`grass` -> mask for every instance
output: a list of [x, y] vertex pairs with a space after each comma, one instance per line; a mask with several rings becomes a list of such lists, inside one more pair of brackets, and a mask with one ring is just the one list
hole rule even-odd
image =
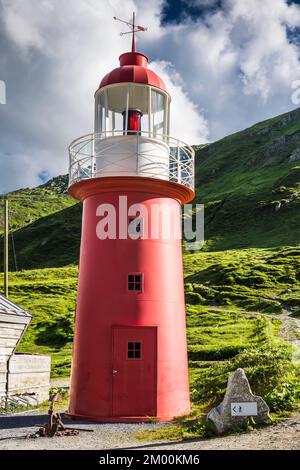
[[[205, 245], [201, 252], [184, 252], [188, 347], [191, 394], [193, 401], [193, 411], [186, 424], [179, 420], [173, 425], [157, 430], [155, 436], [170, 439], [211, 435], [203, 419], [204, 411], [223, 396], [228, 375], [237, 367], [245, 367], [253, 388], [267, 398], [277, 414], [297, 406], [298, 396], [299, 371], [291, 359], [291, 348], [279, 337], [280, 321], [275, 317], [287, 311], [300, 318], [300, 161], [289, 162], [289, 157], [299, 145], [300, 109], [261, 123], [207, 146], [196, 148], [196, 202], [205, 203]], [[19, 272], [10, 272], [10, 298], [34, 314], [34, 318], [19, 347], [19, 351], [52, 354], [52, 376], [64, 376], [70, 373], [77, 277], [77, 263], [80, 239], [81, 207], [66, 195], [67, 177], [61, 176], [37, 188], [20, 190], [10, 194], [10, 221]], [[10, 238], [10, 270], [15, 270], [12, 240]], [[0, 243], [0, 261], [2, 256]]]
[[73, 332], [74, 315], [76, 295], [77, 277], [77, 267], [72, 266], [58, 269], [28, 270], [10, 274], [10, 298], [21, 305], [30, 312], [35, 315], [19, 347], [19, 352], [34, 352], [42, 354], [50, 354], [52, 358], [52, 376], [66, 376], [70, 374]]
[[[299, 146], [300, 113], [298, 109], [259, 124], [207, 146], [196, 146], [196, 173], [195, 177], [196, 193], [195, 202], [205, 204], [205, 236], [206, 240], [203, 251], [216, 251], [256, 248], [276, 249], [283, 246], [298, 246], [300, 237], [300, 161], [290, 162], [290, 156]], [[37, 188], [20, 190], [9, 194], [10, 201], [10, 229], [12, 229], [18, 269], [33, 269], [51, 267], [61, 267], [77, 263], [80, 240], [81, 214], [81, 206], [66, 194], [67, 176], [63, 175], [53, 179], [44, 185]], [[10, 268], [14, 270], [14, 257], [12, 241], [10, 239]], [[0, 210], [0, 235], [3, 227], [2, 215]], [[0, 242], [0, 262], [2, 259], [2, 246]]]
[[257, 312], [269, 314], [282, 314], [286, 309], [297, 312], [300, 306], [300, 245], [293, 247], [280, 247], [276, 249], [250, 249], [230, 250], [218, 252], [199, 252], [185, 255], [184, 260], [186, 279], [186, 302], [198, 305], [207, 305], [240, 311]]
[[[186, 254], [184, 258], [186, 279], [188, 342], [191, 376], [191, 380], [198, 375], [206, 362], [232, 358], [245, 348], [254, 347], [271, 342], [278, 335], [279, 321], [265, 317], [257, 317], [256, 313], [278, 314], [286, 307], [296, 312], [300, 307], [299, 268], [299, 248], [278, 250], [234, 250], [219, 252], [209, 252]], [[67, 376], [70, 371], [77, 278], [77, 267], [71, 265], [63, 268], [54, 268], [35, 270], [26, 270], [10, 274], [10, 298], [34, 314], [34, 318], [20, 346], [19, 351], [52, 354], [52, 376]], [[196, 295], [191, 304], [190, 294]], [[249, 285], [249, 278], [254, 284]]]

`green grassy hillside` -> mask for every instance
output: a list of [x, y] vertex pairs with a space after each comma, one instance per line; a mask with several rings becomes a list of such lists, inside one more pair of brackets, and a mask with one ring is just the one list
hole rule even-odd
[[[227, 376], [235, 367], [245, 367], [256, 391], [270, 398], [273, 388], [277, 409], [284, 384], [293, 388], [299, 381], [299, 370], [290, 346], [280, 336], [281, 321], [275, 317], [285, 312], [300, 317], [300, 109], [290, 112], [259, 124], [207, 146], [196, 147], [196, 201], [205, 204], [205, 246], [201, 252], [184, 253], [188, 335], [188, 347], [192, 396], [195, 401], [219, 399], [224, 390]], [[34, 318], [20, 346], [20, 351], [48, 353], [52, 355], [52, 374], [59, 377], [70, 373], [70, 369], [77, 276], [77, 267], [81, 222], [81, 207], [66, 194], [67, 178], [63, 175], [37, 188], [21, 190], [10, 194], [10, 227], [13, 235], [10, 239], [10, 298], [34, 314]], [[13, 240], [18, 270], [14, 264]], [[289, 406], [283, 397], [282, 410]]]
[[[253, 247], [296, 246], [300, 240], [300, 108], [291, 112], [261, 123], [205, 147], [196, 147], [196, 202], [205, 203], [205, 251]], [[10, 227], [13, 233], [17, 261], [20, 269], [64, 266], [68, 264], [77, 263], [80, 238], [81, 210], [72, 198], [66, 195], [67, 176], [51, 179], [47, 184], [34, 189], [27, 189], [10, 193]], [[0, 249], [0, 261], [2, 258], [2, 243]], [[12, 255], [10, 269], [14, 268]], [[2, 221], [0, 215], [0, 232]]]
[[263, 122], [243, 131], [227, 137], [197, 151], [196, 162], [197, 202], [204, 202], [206, 211], [206, 249], [210, 250], [245, 247], [273, 247], [285, 245], [289, 246], [298, 244], [300, 240], [300, 108], [294, 111]]
[[[189, 347], [189, 358], [191, 362], [208, 361], [231, 358], [246, 348], [268, 343], [268, 337], [273, 338], [276, 333], [271, 326], [273, 320], [268, 318], [255, 317], [255, 313], [276, 315], [288, 310], [296, 315], [300, 308], [300, 248], [284, 249], [280, 251], [261, 249], [251, 249], [189, 254], [184, 257]], [[64, 375], [69, 372], [77, 278], [77, 266], [70, 267], [21, 271], [10, 275], [10, 298], [34, 314], [34, 318], [22, 342], [21, 351], [51, 353], [54, 359], [52, 366], [54, 375]]]

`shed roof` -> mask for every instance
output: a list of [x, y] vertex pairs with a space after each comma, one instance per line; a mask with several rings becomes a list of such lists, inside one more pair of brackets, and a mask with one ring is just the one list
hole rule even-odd
[[0, 322], [2, 318], [2, 320], [5, 321], [4, 317], [9, 316], [6, 318], [11, 318], [12, 322], [14, 317], [16, 319], [18, 318], [21, 323], [29, 323], [32, 317], [32, 315], [28, 312], [2, 295], [0, 293]]

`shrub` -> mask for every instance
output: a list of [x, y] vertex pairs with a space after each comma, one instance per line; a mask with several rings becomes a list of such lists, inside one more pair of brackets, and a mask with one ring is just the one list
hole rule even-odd
[[188, 352], [189, 359], [193, 361], [214, 361], [228, 359], [232, 358], [244, 349], [244, 346], [236, 345], [217, 346], [205, 347], [205, 349], [201, 348], [201, 345], [190, 345]]
[[230, 360], [211, 365], [209, 368], [201, 371], [192, 391], [192, 399], [197, 402], [204, 400], [212, 399], [215, 402], [219, 401], [224, 395], [229, 375], [238, 368], [243, 368], [248, 378], [253, 392], [264, 397], [286, 381], [287, 375], [291, 372], [293, 367], [291, 361], [291, 348], [282, 346], [276, 348], [274, 347], [268, 349], [264, 348], [257, 348], [245, 349]]
[[284, 383], [277, 387], [265, 396], [266, 401], [269, 406], [271, 411], [277, 412], [289, 410], [292, 410], [295, 406], [300, 397], [300, 384]]
[[40, 322], [36, 324], [37, 330], [36, 343], [43, 345], [62, 345], [67, 343], [68, 341], [72, 341], [74, 332], [74, 322], [73, 315], [69, 313], [64, 313], [66, 314], [57, 315], [49, 318]]
[[201, 304], [205, 304], [206, 302], [206, 301], [200, 294], [192, 292], [186, 292], [185, 297], [186, 303], [189, 304], [194, 305]]
[[190, 283], [186, 283], [185, 286], [185, 292], [193, 292], [193, 285]]

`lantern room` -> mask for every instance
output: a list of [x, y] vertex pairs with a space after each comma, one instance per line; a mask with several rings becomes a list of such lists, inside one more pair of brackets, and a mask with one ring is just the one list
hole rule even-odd
[[[170, 97], [162, 80], [152, 71], [147, 68], [148, 58], [143, 54], [134, 51], [120, 55], [120, 66], [105, 76], [101, 82], [99, 88], [95, 94], [95, 133], [98, 137], [95, 148], [97, 155], [104, 155], [101, 160], [96, 161], [95, 168], [97, 172], [103, 176], [114, 176], [122, 174], [128, 176], [132, 176], [138, 172], [138, 176], [152, 176], [156, 174], [161, 174], [163, 179], [169, 179], [169, 147], [167, 143], [167, 137], [169, 133], [169, 119]], [[140, 136], [138, 143], [134, 136]]]
[[113, 135], [121, 131], [124, 135], [128, 135], [141, 132], [146, 132], [153, 137], [169, 135], [169, 115], [170, 97], [166, 90], [164, 82], [152, 71], [148, 69], [148, 58], [143, 54], [136, 52], [129, 52], [121, 55], [119, 59], [121, 66], [115, 69], [104, 77], [95, 95], [95, 132], [107, 135]]
[[98, 90], [95, 97], [95, 132], [106, 136], [123, 135], [132, 135], [143, 132], [154, 138], [161, 138], [169, 134], [169, 112], [170, 98], [168, 94], [151, 86], [138, 83], [122, 83], [107, 86]]

